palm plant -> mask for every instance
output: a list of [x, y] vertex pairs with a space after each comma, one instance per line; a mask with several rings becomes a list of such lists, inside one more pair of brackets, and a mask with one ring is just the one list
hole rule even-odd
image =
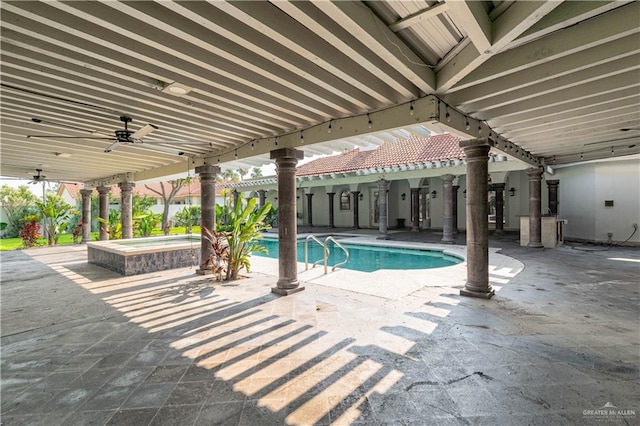
[[72, 210], [72, 206], [65, 202], [60, 196], [51, 193], [46, 196], [45, 201], [37, 201], [36, 204], [42, 215], [45, 233], [47, 237], [49, 246], [57, 245], [60, 233], [64, 232], [68, 226], [68, 221], [71, 215], [78, 213], [73, 211]]
[[261, 231], [269, 227], [265, 220], [266, 216], [271, 208], [271, 204], [267, 203], [261, 208], [256, 209], [257, 200], [254, 198], [248, 199], [245, 204], [241, 194], [234, 208], [229, 213], [229, 221], [231, 235], [227, 240], [229, 248], [229, 266], [227, 269], [227, 280], [234, 280], [238, 278], [239, 271], [244, 268], [249, 272], [250, 270], [250, 255], [254, 252], [258, 252], [267, 253], [266, 248], [259, 244], [259, 240], [262, 239]]

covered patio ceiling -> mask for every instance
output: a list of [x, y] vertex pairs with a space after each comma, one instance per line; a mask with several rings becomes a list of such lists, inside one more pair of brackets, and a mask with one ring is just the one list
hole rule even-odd
[[[450, 131], [464, 138], [500, 136], [495, 148], [533, 165], [563, 164], [640, 153], [640, 24], [640, 3], [627, 1], [242, 1], [127, 2], [109, 1], [2, 1], [0, 174], [28, 179], [40, 167], [47, 177], [95, 184], [158, 179], [204, 163], [232, 167], [268, 164], [268, 151], [283, 147], [300, 147], [308, 156], [381, 143], [402, 134]], [[128, 142], [128, 135], [114, 146], [114, 131], [123, 129], [122, 115], [133, 118], [128, 125], [141, 144]]]

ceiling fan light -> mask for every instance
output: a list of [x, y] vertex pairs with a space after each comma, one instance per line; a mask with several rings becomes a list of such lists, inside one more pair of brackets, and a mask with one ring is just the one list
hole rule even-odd
[[192, 90], [190, 87], [183, 85], [179, 83], [173, 82], [165, 87], [162, 91], [169, 94], [176, 96], [181, 96], [185, 95], [191, 91]]

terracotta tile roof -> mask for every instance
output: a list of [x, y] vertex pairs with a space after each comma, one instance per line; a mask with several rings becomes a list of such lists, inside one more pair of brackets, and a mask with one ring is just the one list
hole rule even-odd
[[61, 195], [65, 189], [70, 195], [73, 199], [77, 200], [79, 197], [79, 190], [83, 188], [82, 185], [77, 184], [73, 183], [61, 183], [56, 194]]
[[301, 176], [317, 175], [352, 171], [374, 167], [397, 166], [406, 164], [464, 158], [464, 152], [459, 146], [459, 139], [449, 134], [434, 135], [427, 138], [414, 136], [407, 138], [385, 143], [374, 150], [360, 152], [358, 149], [337, 155], [318, 159], [298, 167], [296, 175]]
[[[181, 188], [175, 196], [175, 197], [179, 198], [191, 196], [199, 197], [201, 193], [201, 184], [199, 178], [194, 178], [190, 184]], [[156, 183], [144, 184], [137, 183], [133, 190], [133, 193], [142, 196], [149, 196], [153, 198], [160, 198], [160, 196], [149, 189], [144, 185], [146, 185], [162, 193], [160, 182], [154, 182]], [[63, 185], [74, 199], [79, 199], [79, 190], [83, 188], [79, 185], [77, 185], [61, 184], [61, 189]], [[120, 189], [117, 184], [111, 186], [111, 195], [116, 198], [120, 198]], [[165, 182], [165, 191], [168, 195], [172, 186], [167, 182]], [[218, 183], [216, 186], [216, 195], [221, 196], [221, 189]]]

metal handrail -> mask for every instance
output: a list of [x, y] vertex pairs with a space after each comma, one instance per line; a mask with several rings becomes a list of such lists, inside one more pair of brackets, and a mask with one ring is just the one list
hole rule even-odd
[[[312, 239], [323, 247], [323, 253], [324, 255], [322, 260], [324, 264], [324, 274], [327, 274], [327, 260], [329, 252], [328, 248], [325, 243], [319, 240], [315, 235], [311, 234], [306, 237], [304, 246], [305, 262], [305, 270], [308, 270], [308, 243], [310, 239]], [[320, 260], [315, 261], [311, 267], [315, 267]]]
[[327, 264], [326, 260], [328, 257], [329, 250], [328, 247], [328, 242], [330, 241], [340, 248], [345, 252], [346, 258], [343, 262], [340, 262], [336, 264], [332, 267], [332, 271], [335, 271], [336, 268], [345, 264], [349, 261], [349, 256], [350, 258], [349, 252], [346, 248], [331, 236], [330, 236], [325, 239], [324, 243], [325, 249], [326, 247], [325, 262], [325, 275], [326, 273]]

